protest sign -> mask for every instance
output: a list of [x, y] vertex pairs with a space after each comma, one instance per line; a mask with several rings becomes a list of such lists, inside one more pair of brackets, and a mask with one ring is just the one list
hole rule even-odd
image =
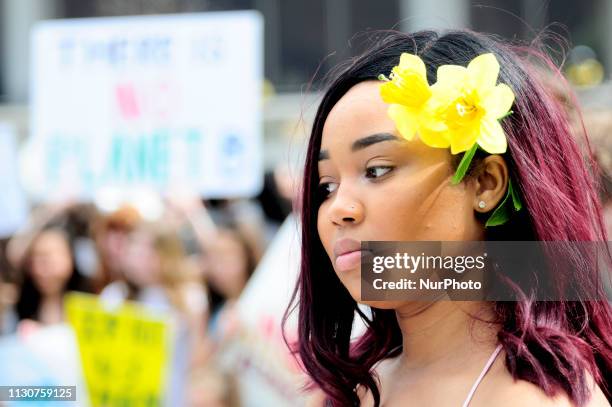
[[[277, 233], [240, 298], [237, 305], [242, 328], [228, 357], [239, 373], [237, 377], [241, 399], [246, 407], [265, 405], [281, 407], [302, 405], [306, 399], [300, 391], [307, 379], [284, 342], [281, 331], [281, 321], [297, 278], [299, 263], [299, 228], [296, 218], [292, 215], [287, 218]], [[288, 340], [296, 341], [297, 323], [294, 313], [287, 326]]]
[[1, 405], [9, 407], [45, 407], [59, 405], [77, 405], [81, 407], [90, 407], [80, 364], [76, 340], [72, 329], [66, 323], [57, 325], [32, 327], [25, 333], [11, 335], [0, 338], [0, 386], [31, 386], [35, 387], [52, 386], [75, 386], [75, 401], [50, 401], [41, 397], [25, 400], [17, 400], [0, 402]]
[[28, 205], [20, 183], [17, 151], [17, 139], [15, 129], [9, 125], [0, 123], [0, 175], [0, 191], [2, 191], [2, 197], [0, 203], [0, 237], [4, 237], [9, 236], [26, 223], [28, 211]]
[[49, 200], [68, 197], [86, 199], [117, 190], [126, 191], [142, 190], [164, 192], [173, 187], [192, 191], [208, 198], [252, 196], [259, 192], [263, 184], [261, 97], [263, 74], [263, 19], [255, 10], [174, 15], [58, 20], [41, 22], [32, 30], [31, 135], [24, 159], [28, 167], [28, 191], [38, 199]]
[[125, 302], [116, 309], [108, 310], [98, 297], [89, 295], [72, 293], [66, 297], [66, 311], [67, 317], [76, 334], [85, 379], [88, 388], [91, 406], [129, 405], [134, 406], [155, 406], [162, 405], [165, 398], [165, 386], [168, 381], [172, 339], [168, 320], [162, 315], [156, 315], [136, 304]]

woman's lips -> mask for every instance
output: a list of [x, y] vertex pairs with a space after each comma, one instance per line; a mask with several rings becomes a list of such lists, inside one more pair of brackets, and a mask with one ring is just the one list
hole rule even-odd
[[355, 250], [357, 251], [352, 251], [341, 255], [337, 257], [335, 261], [336, 266], [337, 270], [342, 272], [350, 270], [360, 265], [361, 261], [361, 250]]

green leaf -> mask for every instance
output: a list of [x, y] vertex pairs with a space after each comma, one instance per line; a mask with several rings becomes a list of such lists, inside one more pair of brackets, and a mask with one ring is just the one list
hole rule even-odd
[[509, 178], [507, 191], [503, 200], [494, 211], [485, 224], [485, 227], [497, 226], [505, 223], [510, 219], [512, 212], [512, 208], [515, 211], [519, 211], [523, 208], [518, 193], [513, 186], [511, 177]]
[[465, 175], [478, 148], [478, 144], [474, 142], [474, 145], [464, 154], [460, 163], [452, 179], [452, 184], [455, 185], [461, 182], [461, 181]]
[[519, 195], [514, 188], [512, 183], [512, 179], [510, 177], [509, 182], [509, 188], [511, 193], [513, 204], [515, 211], [519, 211], [522, 207], [522, 203], [521, 203]]
[[511, 194], [511, 190], [509, 186], [507, 192], [503, 200], [497, 207], [492, 214], [485, 223], [485, 227], [497, 226], [506, 223], [510, 218], [510, 212], [507, 203], [509, 198]]

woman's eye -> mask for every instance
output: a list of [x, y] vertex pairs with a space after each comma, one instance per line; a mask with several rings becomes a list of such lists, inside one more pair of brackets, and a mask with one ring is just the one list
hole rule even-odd
[[390, 166], [373, 166], [371, 167], [366, 168], [366, 178], [378, 178], [386, 174], [394, 168]]
[[328, 183], [323, 183], [319, 184], [318, 189], [318, 195], [321, 200], [325, 199], [333, 192], [338, 188], [338, 184], [336, 183], [326, 182]]

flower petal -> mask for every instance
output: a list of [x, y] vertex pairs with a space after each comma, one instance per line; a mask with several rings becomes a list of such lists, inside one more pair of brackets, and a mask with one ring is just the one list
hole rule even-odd
[[420, 112], [419, 119], [420, 127], [424, 127], [432, 131], [437, 132], [449, 130], [445, 122], [448, 108], [448, 102], [444, 99], [431, 97]]
[[499, 84], [484, 95], [483, 96], [482, 104], [488, 116], [489, 115], [495, 119], [499, 119], [508, 113], [514, 101], [514, 94], [510, 87], [504, 84]]
[[385, 82], [380, 85], [380, 94], [384, 102], [390, 104], [396, 103], [397, 104], [405, 104], [408, 100], [404, 92], [394, 82], [390, 81], [389, 82]]
[[418, 124], [418, 115], [411, 109], [405, 106], [397, 104], [391, 104], [388, 109], [388, 115], [394, 122], [401, 136], [407, 140], [412, 140], [416, 132]]
[[501, 125], [498, 121], [489, 117], [484, 117], [481, 122], [480, 131], [477, 142], [484, 150], [491, 154], [501, 154], [506, 152], [507, 148], [507, 142], [505, 134]]
[[440, 65], [437, 70], [437, 79], [436, 84], [432, 85], [432, 89], [435, 85], [439, 89], [441, 88], [446, 89], [450, 87], [453, 88], [461, 88], [465, 83], [467, 76], [467, 68], [457, 65]]
[[496, 85], [500, 67], [495, 55], [491, 53], [483, 54], [475, 58], [469, 63], [467, 68], [470, 81], [473, 86], [480, 91], [483, 92]]
[[408, 53], [402, 53], [400, 57], [399, 70], [401, 71], [408, 70], [412, 70], [420, 76], [426, 79], [426, 68], [424, 63], [420, 57], [416, 55]]
[[467, 128], [450, 132], [448, 132], [451, 148], [451, 154], [457, 154], [469, 150], [473, 146], [476, 141], [478, 137], [478, 128], [468, 127]]
[[403, 71], [394, 66], [393, 71], [393, 80], [382, 83], [380, 89], [380, 93], [382, 98], [385, 103], [395, 103], [413, 107], [414, 108], [419, 107], [425, 103], [431, 95], [431, 90], [426, 78], [413, 70], [405, 70]]
[[447, 148], [451, 145], [447, 137], [447, 131], [432, 131], [432, 130], [422, 126], [420, 126], [418, 132], [419, 137], [423, 143], [431, 147], [436, 148]]

